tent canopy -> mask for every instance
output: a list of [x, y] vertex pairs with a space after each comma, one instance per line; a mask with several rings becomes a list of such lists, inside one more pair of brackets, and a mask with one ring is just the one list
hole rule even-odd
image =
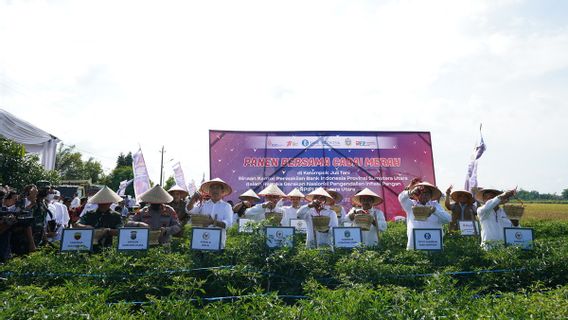
[[43, 167], [49, 170], [53, 170], [55, 166], [55, 160], [57, 143], [61, 141], [56, 137], [15, 116], [0, 108], [0, 136], [10, 140], [12, 140], [23, 145], [28, 153], [34, 153], [39, 154], [41, 163]]

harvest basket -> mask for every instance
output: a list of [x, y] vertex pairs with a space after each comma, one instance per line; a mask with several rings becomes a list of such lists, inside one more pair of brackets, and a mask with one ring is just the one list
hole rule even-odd
[[197, 227], [208, 227], [210, 220], [210, 219], [209, 215], [196, 214], [192, 214], [194, 215], [191, 215], [191, 222], [192, 226]]
[[312, 216], [313, 226], [316, 231], [321, 232], [326, 232], [329, 230], [329, 226], [330, 218], [327, 216]]
[[269, 213], [265, 213], [265, 218], [273, 224], [278, 225], [280, 225], [281, 221], [283, 216], [282, 213], [276, 212], [267, 212]]
[[355, 214], [354, 217], [354, 223], [356, 227], [360, 227], [362, 231], [369, 231], [373, 221], [373, 216], [369, 214]]
[[94, 230], [93, 239], [93, 243], [98, 243], [103, 237], [105, 233], [105, 229], [103, 228], [99, 228], [101, 229], [96, 229]]
[[151, 230], [149, 233], [149, 245], [159, 245], [159, 239], [162, 232], [161, 230]]
[[507, 216], [510, 220], [514, 220], [519, 221], [523, 215], [525, 207], [521, 200], [517, 198], [515, 198], [516, 200], [520, 202], [520, 204], [509, 204], [503, 205], [503, 208]]
[[413, 206], [412, 209], [414, 216], [415, 220], [420, 221], [424, 221], [428, 219], [431, 214], [436, 210], [433, 206]]

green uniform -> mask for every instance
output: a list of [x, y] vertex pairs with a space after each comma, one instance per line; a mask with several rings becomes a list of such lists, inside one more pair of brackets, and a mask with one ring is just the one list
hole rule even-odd
[[89, 225], [97, 229], [102, 228], [106, 228], [117, 229], [123, 227], [122, 219], [121, 215], [117, 212], [112, 210], [108, 210], [108, 211], [104, 213], [97, 211], [88, 212], [80, 218], [79, 222], [80, 224]]
[[[90, 211], [88, 212], [80, 218], [79, 223], [85, 225], [89, 225], [97, 229], [104, 228], [117, 229], [123, 227], [123, 223], [121, 215], [117, 212], [109, 209], [108, 211], [103, 213], [99, 211]], [[107, 247], [112, 245], [112, 237], [104, 237], [98, 242], [103, 246]]]

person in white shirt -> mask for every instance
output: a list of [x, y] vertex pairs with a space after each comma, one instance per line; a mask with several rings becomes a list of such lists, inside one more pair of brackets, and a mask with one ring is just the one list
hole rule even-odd
[[[326, 201], [332, 198], [327, 191], [320, 187], [311, 192], [305, 197], [309, 202], [309, 203], [300, 207], [298, 211], [298, 217], [306, 221], [307, 229], [306, 245], [308, 248], [312, 248], [324, 246], [332, 246], [332, 240], [331, 229], [338, 226], [338, 221], [336, 213], [325, 206]], [[314, 217], [327, 217], [329, 221], [326, 230], [317, 231], [314, 225]]]
[[286, 194], [275, 184], [270, 184], [257, 195], [264, 197], [266, 201], [264, 203], [260, 203], [246, 210], [244, 216], [249, 219], [259, 222], [266, 219], [265, 214], [271, 212], [279, 213], [284, 217], [284, 211], [281, 205], [280, 200], [286, 197]]
[[70, 218], [69, 214], [68, 209], [63, 203], [59, 202], [61, 196], [59, 190], [54, 190], [52, 194], [53, 194], [53, 198], [48, 205], [48, 209], [53, 213], [53, 220], [55, 220], [56, 228], [54, 237], [47, 239], [51, 242], [61, 240], [62, 233], [64, 228], [69, 224]]
[[[224, 249], [226, 242], [226, 231], [233, 223], [233, 214], [231, 206], [226, 202], [222, 198], [232, 193], [232, 189], [229, 185], [219, 178], [216, 178], [203, 183], [200, 188], [191, 198], [186, 209], [189, 209], [190, 219], [192, 214], [209, 215], [208, 227], [222, 228], [221, 248]], [[202, 193], [208, 195], [211, 199], [204, 201], [202, 201], [199, 206], [194, 206], [195, 202], [202, 197]]]
[[373, 207], [380, 204], [384, 201], [381, 197], [369, 189], [365, 188], [354, 196], [352, 200], [361, 208], [351, 211], [347, 218], [351, 221], [355, 221], [355, 214], [368, 214], [372, 216], [373, 220], [369, 230], [367, 231], [362, 231], [362, 242], [367, 246], [377, 246], [379, 243], [379, 232], [383, 232], [387, 230], [387, 225], [383, 211]]
[[[448, 224], [451, 220], [450, 214], [445, 211], [438, 202], [442, 195], [442, 192], [435, 186], [427, 182], [422, 182], [421, 178], [414, 178], [401, 194], [398, 197], [400, 203], [407, 216], [407, 250], [414, 250], [414, 243], [413, 230], [416, 228], [442, 229], [443, 224]], [[415, 219], [413, 212], [413, 207], [417, 207], [424, 206], [428, 206], [432, 208], [432, 213], [423, 221]]]
[[80, 198], [78, 197], [78, 193], [74, 193], [74, 197], [72, 201], [71, 202], [70, 208], [73, 209], [74, 209], [80, 206]]
[[505, 192], [495, 189], [486, 188], [479, 190], [476, 194], [476, 200], [484, 204], [477, 209], [477, 214], [480, 221], [481, 229], [481, 246], [487, 250], [493, 248], [498, 244], [502, 244], [504, 240], [504, 227], [512, 227], [512, 224], [505, 212], [500, 206], [500, 205], [508, 202], [510, 198], [516, 194], [516, 189]]
[[251, 208], [256, 202], [260, 201], [260, 197], [251, 189], [249, 189], [238, 197], [240, 201], [233, 206], [234, 217], [233, 215], [233, 221], [237, 221], [240, 218], [244, 218], [244, 215], [247, 209]]
[[292, 202], [292, 206], [283, 206], [284, 214], [281, 225], [284, 226], [290, 226], [291, 224], [290, 219], [297, 219], [298, 217], [297, 213], [300, 206], [302, 200], [305, 196], [298, 188], [294, 188], [291, 192], [287, 194], [287, 198]]

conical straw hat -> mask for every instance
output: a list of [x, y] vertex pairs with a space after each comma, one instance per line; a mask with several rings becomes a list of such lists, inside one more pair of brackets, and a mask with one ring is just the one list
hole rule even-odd
[[492, 188], [484, 188], [476, 192], [475, 199], [481, 203], [483, 203], [483, 195], [487, 192], [491, 192], [499, 194], [502, 194], [503, 192], [503, 191], [498, 189]]
[[100, 190], [92, 197], [88, 200], [88, 203], [96, 204], [100, 204], [117, 203], [123, 200], [121, 197], [112, 190], [106, 186], [105, 186]]
[[210, 194], [210, 189], [211, 185], [216, 184], [221, 184], [223, 187], [223, 191], [222, 195], [223, 197], [228, 195], [232, 193], [232, 188], [225, 182], [221, 179], [220, 178], [216, 178], [211, 180], [210, 180], [203, 183], [200, 188], [200, 192], [207, 194]]
[[273, 195], [274, 196], [286, 197], [286, 195], [276, 184], [272, 183], [273, 184], [268, 185], [265, 189], [258, 193], [261, 196]]
[[252, 198], [258, 200], [260, 200], [260, 197], [253, 191], [255, 190], [250, 189], [248, 190], [239, 196], [239, 199], [245, 201], [243, 200], [247, 200], [247, 198]]
[[326, 190], [328, 193], [335, 201], [337, 203], [341, 202], [341, 201], [343, 198], [343, 196], [337, 191], [329, 189], [326, 189]]
[[450, 195], [451, 199], [457, 202], [458, 201], [457, 199], [460, 194], [466, 195], [468, 198], [468, 202], [473, 202], [473, 196], [471, 193], [471, 192], [464, 190], [453, 190]]
[[296, 197], [303, 198], [306, 196], [301, 192], [300, 192], [298, 188], [296, 188], [289, 192], [287, 196], [290, 197]]
[[435, 186], [430, 183], [426, 182], [420, 182], [413, 187], [415, 188], [421, 186], [425, 187], [431, 190], [432, 196], [432, 200], [439, 200], [442, 196], [442, 192]]
[[361, 196], [369, 196], [374, 198], [373, 206], [380, 204], [385, 201], [378, 195], [371, 190], [367, 188], [365, 188], [354, 196], [352, 198], [353, 202], [358, 205], [360, 206], [361, 205], [361, 201], [360, 200]]
[[325, 196], [326, 197], [330, 199], [334, 199], [331, 196], [324, 188], [320, 187], [311, 192], [305, 197], [307, 201], [312, 201], [314, 196], [319, 195]]
[[159, 185], [154, 186], [154, 187], [140, 195], [140, 201], [152, 204], [162, 204], [171, 202], [174, 198]]
[[182, 197], [189, 195], [189, 192], [184, 189], [178, 185], [177, 184], [173, 186], [167, 191], [167, 192], [171, 194], [173, 192], [180, 192], [184, 194]]

